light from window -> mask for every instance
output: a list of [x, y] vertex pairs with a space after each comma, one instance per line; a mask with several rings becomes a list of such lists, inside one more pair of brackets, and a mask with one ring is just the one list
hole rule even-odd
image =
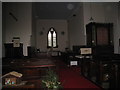
[[51, 43], [52, 39], [52, 37], [51, 39], [52, 35], [50, 31], [48, 34], [48, 46], [52, 47], [50, 46], [52, 46], [52, 41]]
[[55, 32], [54, 28], [51, 28], [48, 33], [48, 47], [57, 47], [57, 39], [56, 30]]
[[54, 30], [53, 35], [53, 47], [56, 47], [56, 34]]

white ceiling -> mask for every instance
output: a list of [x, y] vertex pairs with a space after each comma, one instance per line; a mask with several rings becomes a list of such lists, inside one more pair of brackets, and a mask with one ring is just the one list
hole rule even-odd
[[35, 15], [35, 17], [41, 19], [65, 19], [65, 20], [69, 18], [71, 15], [75, 14], [74, 11], [80, 6], [79, 2], [35, 2], [34, 1], [33, 6], [34, 10], [33, 8]]

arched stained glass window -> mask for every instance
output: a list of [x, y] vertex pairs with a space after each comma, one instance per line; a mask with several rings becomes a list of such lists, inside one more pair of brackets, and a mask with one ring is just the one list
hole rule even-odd
[[54, 47], [53, 48], [57, 47], [57, 34], [55, 30], [53, 29], [55, 28], [50, 28], [49, 32], [48, 30], [48, 36], [47, 34], [48, 40], [47, 38], [48, 42], [48, 48]]

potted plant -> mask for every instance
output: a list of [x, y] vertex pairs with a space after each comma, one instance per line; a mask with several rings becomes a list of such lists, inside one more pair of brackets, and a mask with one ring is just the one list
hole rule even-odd
[[61, 88], [61, 84], [58, 80], [58, 76], [57, 75], [53, 70], [49, 69], [50, 70], [47, 70], [45, 77], [42, 78], [42, 84], [43, 88], [53, 89], [57, 89]]

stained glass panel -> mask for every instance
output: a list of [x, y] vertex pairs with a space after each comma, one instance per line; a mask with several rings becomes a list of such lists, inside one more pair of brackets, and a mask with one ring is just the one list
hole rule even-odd
[[55, 28], [51, 28], [49, 32], [48, 33], [48, 46], [51, 47], [56, 47], [57, 45], [57, 35], [54, 29]]

